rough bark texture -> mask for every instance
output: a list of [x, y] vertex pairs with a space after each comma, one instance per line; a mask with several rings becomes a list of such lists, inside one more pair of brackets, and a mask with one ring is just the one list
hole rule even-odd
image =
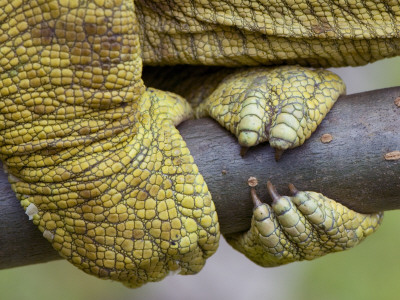
[[[288, 193], [287, 183], [292, 182], [298, 189], [318, 191], [360, 212], [371, 212], [396, 209], [400, 209], [400, 110], [400, 87], [374, 91], [342, 97], [311, 138], [302, 147], [287, 151], [277, 163], [274, 159], [274, 152], [266, 143], [249, 150], [243, 159], [240, 155], [240, 147], [233, 136], [211, 119], [191, 120], [183, 123], [179, 128], [189, 147], [209, 187], [218, 211], [222, 234], [232, 233], [245, 230], [249, 227], [252, 209], [247, 180], [251, 176], [257, 177], [259, 184], [257, 190], [261, 199], [269, 201], [265, 186], [266, 180], [271, 180], [282, 194]], [[24, 213], [10, 188], [5, 174], [0, 174], [0, 269], [59, 259], [58, 255], [28, 219]]]

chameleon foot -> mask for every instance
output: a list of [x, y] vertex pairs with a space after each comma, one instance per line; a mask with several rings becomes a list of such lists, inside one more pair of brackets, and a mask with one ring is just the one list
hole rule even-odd
[[197, 117], [208, 115], [214, 118], [223, 126], [237, 136], [239, 143], [242, 147], [251, 147], [268, 140], [272, 147], [276, 149], [276, 160], [280, 157], [284, 150], [300, 146], [308, 139], [329, 111], [339, 96], [345, 92], [345, 85], [338, 76], [328, 70], [313, 70], [297, 66], [286, 66], [271, 68], [250, 68], [237, 71], [225, 77], [215, 89], [196, 110]]
[[268, 181], [267, 187], [272, 200], [271, 206], [262, 202], [258, 197], [254, 187], [251, 188], [251, 195], [254, 205], [253, 217], [251, 227], [247, 232], [226, 237], [227, 241], [236, 249], [244, 254], [250, 259], [261, 266], [268, 267], [276, 266], [295, 261], [310, 260], [332, 252], [342, 251], [354, 247], [377, 229], [383, 217], [383, 213], [369, 214], [358, 213], [318, 193], [307, 191], [298, 191], [292, 184], [288, 185], [293, 196], [280, 196], [273, 185]]

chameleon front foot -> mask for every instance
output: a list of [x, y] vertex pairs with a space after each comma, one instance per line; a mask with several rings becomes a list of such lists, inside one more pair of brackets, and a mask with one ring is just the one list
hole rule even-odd
[[345, 85], [337, 75], [327, 70], [313, 70], [297, 66], [284, 66], [272, 68], [255, 68], [241, 69], [225, 77], [214, 91], [195, 109], [198, 117], [208, 115], [215, 119], [223, 126], [235, 134], [242, 149], [241, 154], [244, 155], [246, 149], [266, 141], [276, 150], [275, 159], [279, 159], [284, 150], [299, 146], [308, 139], [329, 111], [339, 96], [345, 92]]
[[268, 181], [267, 188], [272, 200], [271, 205], [264, 203], [258, 198], [255, 188], [251, 187], [251, 195], [254, 205], [251, 227], [246, 233], [227, 236], [227, 241], [236, 249], [244, 254], [250, 259], [261, 266], [268, 267], [276, 266], [295, 261], [311, 260], [332, 252], [342, 251], [354, 247], [377, 229], [383, 217], [383, 213], [369, 214], [358, 213], [329, 198], [315, 192], [305, 191], [298, 191], [292, 184], [288, 185], [293, 196], [280, 196], [274, 186]]

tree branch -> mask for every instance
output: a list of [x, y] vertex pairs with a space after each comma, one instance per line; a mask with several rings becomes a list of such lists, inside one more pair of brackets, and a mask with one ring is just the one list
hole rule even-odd
[[[217, 209], [221, 226], [221, 232], [226, 234], [245, 230], [249, 227], [252, 210], [247, 181], [250, 176], [255, 176], [259, 180], [258, 192], [261, 199], [269, 200], [265, 186], [266, 180], [271, 180], [282, 195], [288, 192], [287, 184], [291, 182], [300, 190], [312, 190], [320, 192], [360, 212], [371, 212], [396, 209], [400, 208], [400, 153], [395, 151], [400, 151], [400, 104], [394, 101], [400, 96], [400, 87], [345, 96], [341, 98], [311, 138], [301, 147], [285, 152], [279, 162], [274, 161], [274, 153], [267, 143], [249, 150], [243, 159], [240, 155], [240, 148], [234, 137], [210, 119], [192, 120], [183, 123], [179, 128], [206, 181], [211, 192]], [[59, 259], [58, 255], [28, 219], [24, 213], [10, 188], [5, 175], [0, 175], [0, 219], [0, 268], [5, 268]], [[329, 143], [322, 143], [321, 136], [325, 134], [330, 134], [333, 140]]]

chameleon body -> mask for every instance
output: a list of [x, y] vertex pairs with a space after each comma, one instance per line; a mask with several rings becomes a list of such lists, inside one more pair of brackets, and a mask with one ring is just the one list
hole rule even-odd
[[[400, 54], [400, 4], [396, 1], [330, 1], [326, 0], [298, 1], [222, 1], [200, 0], [182, 1], [72, 0], [0, 1], [0, 156], [8, 172], [12, 187], [26, 212], [60, 254], [85, 272], [104, 278], [118, 280], [131, 287], [162, 279], [169, 273], [194, 274], [201, 270], [207, 258], [216, 251], [220, 234], [217, 214], [208, 189], [175, 125], [194, 116], [211, 116], [238, 137], [239, 143], [248, 147], [267, 141], [280, 151], [301, 145], [312, 133], [345, 88], [340, 78], [329, 71], [307, 69], [303, 66], [321, 67], [365, 64], [375, 60]], [[274, 201], [271, 206], [261, 203], [252, 191], [255, 208], [250, 231], [226, 237], [230, 244], [260, 265], [273, 266], [299, 260], [316, 258], [327, 253], [347, 249], [357, 244], [376, 229], [380, 222], [382, 214], [361, 215], [317, 193], [293, 191], [293, 197], [281, 197], [269, 186]], [[248, 66], [253, 68], [227, 69], [212, 75], [212, 84], [189, 86], [190, 78], [185, 81], [187, 100], [176, 94], [146, 87], [142, 80], [142, 63], [153, 65], [191, 64], [195, 65]], [[297, 66], [264, 67], [282, 64]]]

